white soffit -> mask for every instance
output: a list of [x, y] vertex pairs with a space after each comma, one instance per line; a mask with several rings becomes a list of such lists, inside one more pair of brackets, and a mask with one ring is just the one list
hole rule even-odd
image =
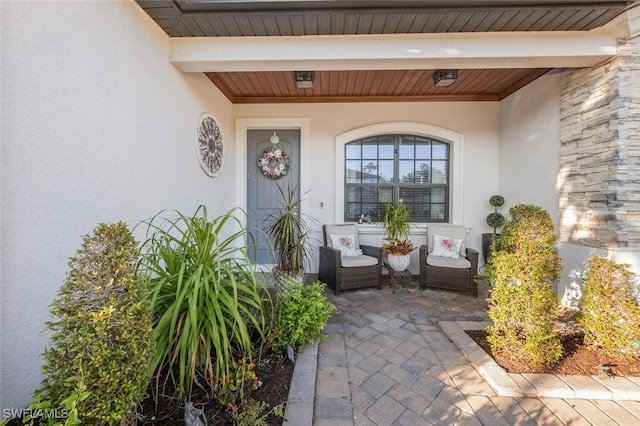
[[183, 72], [233, 72], [313, 70], [406, 69], [463, 68], [472, 69], [501, 68], [540, 68], [591, 67], [616, 54], [616, 37], [604, 31], [576, 32], [528, 32], [410, 34], [278, 37], [217, 37], [171, 38], [170, 61]]

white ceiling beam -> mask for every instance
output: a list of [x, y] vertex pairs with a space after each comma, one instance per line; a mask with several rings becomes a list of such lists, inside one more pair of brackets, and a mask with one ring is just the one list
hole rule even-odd
[[498, 68], [538, 68], [591, 67], [616, 54], [616, 37], [607, 31], [574, 32], [523, 32], [363, 35], [279, 37], [221, 37], [171, 38], [170, 61], [183, 72], [233, 72], [306, 70], [413, 69], [456, 68], [467, 69]]

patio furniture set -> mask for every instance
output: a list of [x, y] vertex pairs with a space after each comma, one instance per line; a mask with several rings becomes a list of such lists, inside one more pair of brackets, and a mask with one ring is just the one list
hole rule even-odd
[[[382, 248], [358, 243], [358, 224], [340, 224], [338, 225], [323, 225], [323, 245], [319, 249], [319, 280], [327, 284], [338, 295], [340, 291], [367, 288], [381, 288], [383, 266], [389, 270], [390, 284], [394, 286], [408, 278], [410, 282], [411, 276], [409, 271], [393, 271], [383, 260]], [[474, 279], [478, 270], [479, 251], [466, 246], [466, 229], [464, 225], [430, 224], [427, 231], [427, 244], [419, 247], [419, 259], [420, 265], [419, 288], [437, 288], [465, 292], [469, 292], [474, 298], [478, 295], [477, 284]]]

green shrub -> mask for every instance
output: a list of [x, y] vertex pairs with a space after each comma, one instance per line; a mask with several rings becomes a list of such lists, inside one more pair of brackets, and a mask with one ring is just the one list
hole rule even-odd
[[269, 339], [274, 351], [279, 352], [288, 344], [297, 352], [302, 345], [313, 342], [317, 338], [322, 340], [327, 337], [321, 332], [330, 317], [331, 313], [337, 308], [325, 298], [324, 292], [325, 284], [318, 281], [306, 286], [292, 281], [288, 281], [281, 292], [276, 295], [275, 308], [274, 313], [275, 317], [269, 332]]
[[588, 260], [584, 281], [583, 294], [580, 304], [581, 310], [579, 320], [583, 327], [585, 335], [584, 340], [586, 344], [600, 348], [610, 355], [625, 358], [630, 358], [640, 356], [640, 309], [633, 293], [631, 278], [630, 266], [625, 264], [618, 264], [613, 261], [600, 257], [593, 257]]
[[488, 327], [488, 340], [494, 353], [519, 360], [535, 369], [543, 365], [557, 362], [563, 353], [559, 337], [553, 331], [553, 323], [558, 305], [558, 299], [550, 283], [556, 282], [559, 278], [562, 267], [555, 246], [554, 226], [548, 212], [536, 206], [519, 204], [511, 208], [509, 217], [502, 230], [501, 239], [494, 241], [491, 261], [486, 270], [486, 274], [494, 286], [489, 295], [489, 316], [493, 324]]
[[247, 230], [239, 219], [234, 216], [234, 210], [208, 221], [206, 207], [200, 206], [191, 218], [176, 211], [177, 217], [164, 219], [158, 215], [144, 223], [147, 227], [147, 240], [143, 246], [144, 252], [140, 267], [149, 284], [152, 295], [154, 334], [157, 349], [153, 362], [153, 369], [158, 372], [168, 372], [176, 390], [177, 402], [189, 394], [194, 383], [215, 393], [220, 385], [231, 378], [233, 359], [244, 359], [252, 363], [253, 336], [263, 336], [264, 312], [264, 298], [269, 295], [259, 287], [246, 251]]
[[[35, 395], [33, 402], [28, 408], [28, 413], [23, 420], [23, 425], [31, 426], [43, 424], [43, 422], [51, 426], [76, 426], [82, 424], [78, 410], [78, 404], [89, 397], [92, 394], [87, 390], [82, 378], [76, 382], [76, 389], [67, 397], [61, 400], [60, 407], [53, 407], [51, 401], [41, 394]], [[45, 422], [42, 418], [51, 416], [55, 419], [49, 418]], [[0, 422], [0, 425], [4, 424]]]
[[151, 377], [150, 361], [154, 351], [153, 346], [150, 311], [144, 283], [136, 273], [136, 264], [139, 254], [137, 243], [125, 224], [121, 222], [115, 224], [99, 224], [91, 235], [85, 236], [81, 247], [69, 262], [70, 272], [52, 304], [51, 312], [55, 320], [46, 324], [52, 332], [51, 345], [44, 353], [45, 363], [43, 369], [46, 376], [41, 387], [33, 396], [36, 403], [64, 409], [84, 423], [108, 425], [121, 423], [130, 413], [134, 412], [148, 385]]
[[495, 266], [490, 266], [488, 272], [495, 276], [495, 280], [508, 280], [512, 277], [519, 279], [523, 277], [539, 282], [555, 283], [559, 280], [562, 269], [561, 263], [557, 252], [553, 221], [547, 211], [533, 205], [518, 204], [509, 209], [509, 218], [503, 227], [500, 239], [495, 242], [495, 250], [504, 253], [512, 253], [515, 257], [513, 265], [507, 263]]

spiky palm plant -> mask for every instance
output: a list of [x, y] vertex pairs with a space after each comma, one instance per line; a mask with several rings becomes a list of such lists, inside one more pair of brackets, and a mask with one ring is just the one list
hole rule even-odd
[[214, 393], [218, 385], [229, 377], [233, 360], [240, 358], [251, 360], [254, 350], [252, 336], [263, 334], [265, 308], [264, 299], [268, 294], [259, 287], [244, 245], [247, 229], [232, 211], [209, 221], [205, 207], [201, 205], [191, 217], [176, 211], [174, 218], [164, 218], [158, 215], [143, 223], [147, 226], [147, 240], [144, 244], [141, 271], [147, 279], [151, 291], [154, 317], [154, 337], [158, 348], [152, 363], [158, 378], [162, 371], [167, 371], [175, 386], [178, 402], [196, 384]]

